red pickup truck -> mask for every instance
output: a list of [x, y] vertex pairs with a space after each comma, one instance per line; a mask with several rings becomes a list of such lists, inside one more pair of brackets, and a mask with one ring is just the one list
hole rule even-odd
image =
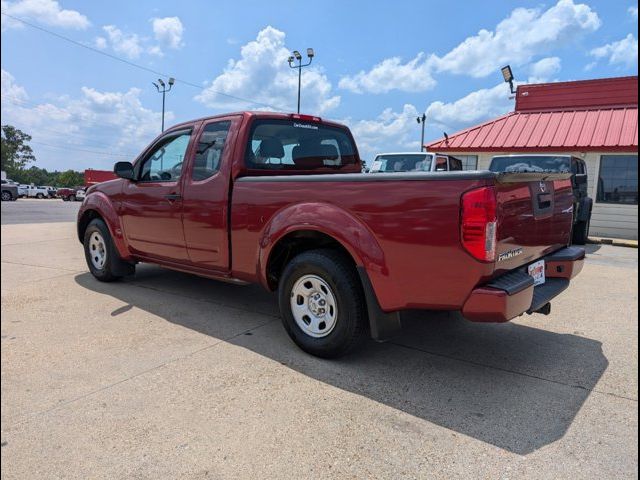
[[408, 309], [452, 310], [475, 322], [504, 322], [525, 313], [549, 313], [549, 301], [564, 290], [583, 266], [584, 249], [570, 246], [573, 196], [569, 173], [495, 173], [486, 171], [362, 174], [359, 154], [349, 129], [339, 124], [306, 115], [243, 112], [190, 121], [173, 127], [154, 140], [133, 163], [119, 161], [113, 170], [120, 178], [90, 187], [78, 214], [77, 229], [91, 273], [100, 281], [111, 281], [134, 272], [136, 262], [150, 262], [181, 271], [240, 284], [258, 282], [278, 295], [284, 326], [295, 343], [310, 354], [335, 358], [351, 350], [368, 333], [376, 340], [387, 340], [400, 329], [400, 311]]

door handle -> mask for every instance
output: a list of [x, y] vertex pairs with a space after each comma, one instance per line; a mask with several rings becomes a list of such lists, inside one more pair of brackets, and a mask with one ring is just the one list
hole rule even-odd
[[168, 200], [169, 202], [173, 202], [181, 199], [183, 197], [179, 194], [175, 194], [175, 193], [173, 194], [169, 194], [164, 196], [164, 198]]

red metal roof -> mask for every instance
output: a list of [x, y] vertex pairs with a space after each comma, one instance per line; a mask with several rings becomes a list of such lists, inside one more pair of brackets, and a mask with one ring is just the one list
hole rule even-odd
[[448, 140], [441, 139], [426, 145], [429, 151], [447, 152], [548, 151], [638, 151], [638, 77], [623, 77], [623, 78], [535, 85], [525, 85], [518, 88], [516, 111], [493, 120], [450, 135]]
[[577, 81], [524, 85], [518, 86], [516, 97], [516, 111], [528, 111], [593, 108], [629, 106], [638, 105], [638, 76]]

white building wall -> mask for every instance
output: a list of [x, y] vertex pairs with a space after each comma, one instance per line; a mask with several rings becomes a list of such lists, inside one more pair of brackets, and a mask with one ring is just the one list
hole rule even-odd
[[[638, 205], [631, 205], [604, 204], [596, 202], [597, 194], [597, 182], [600, 169], [600, 159], [602, 155], [611, 153], [590, 152], [585, 154], [584, 152], [556, 152], [565, 155], [572, 155], [584, 159], [587, 166], [589, 196], [594, 200], [594, 204], [589, 235], [598, 237], [615, 238], [638, 240]], [[517, 152], [495, 152], [487, 153], [457, 152], [461, 155], [478, 155], [478, 170], [488, 169], [492, 156], [519, 153]], [[632, 152], [615, 153], [620, 154], [637, 155], [638, 151]], [[456, 152], [446, 152], [454, 156]]]

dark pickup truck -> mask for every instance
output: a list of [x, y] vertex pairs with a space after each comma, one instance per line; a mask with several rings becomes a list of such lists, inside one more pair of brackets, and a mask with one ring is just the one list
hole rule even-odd
[[574, 208], [572, 240], [574, 244], [583, 245], [587, 243], [593, 204], [593, 200], [588, 195], [588, 185], [587, 168], [584, 160], [570, 155], [526, 154], [506, 155], [493, 157], [489, 170], [496, 173], [531, 172], [539, 173], [550, 172], [556, 173], [563, 172], [570, 173], [573, 191], [573, 203]]
[[113, 170], [120, 178], [90, 187], [78, 215], [77, 229], [91, 274], [103, 282], [134, 274], [136, 262], [149, 262], [180, 271], [240, 284], [257, 282], [278, 294], [284, 326], [294, 342], [311, 355], [337, 357], [353, 349], [367, 333], [377, 340], [387, 340], [400, 329], [400, 311], [408, 309], [452, 310], [461, 312], [469, 321], [505, 322], [524, 313], [549, 312], [549, 301], [564, 290], [583, 267], [584, 249], [569, 246], [573, 216], [573, 193], [569, 174], [498, 174], [487, 171], [362, 174], [360, 158], [349, 129], [339, 124], [307, 115], [245, 112], [195, 120], [174, 126], [154, 140], [133, 163], [119, 161]]

